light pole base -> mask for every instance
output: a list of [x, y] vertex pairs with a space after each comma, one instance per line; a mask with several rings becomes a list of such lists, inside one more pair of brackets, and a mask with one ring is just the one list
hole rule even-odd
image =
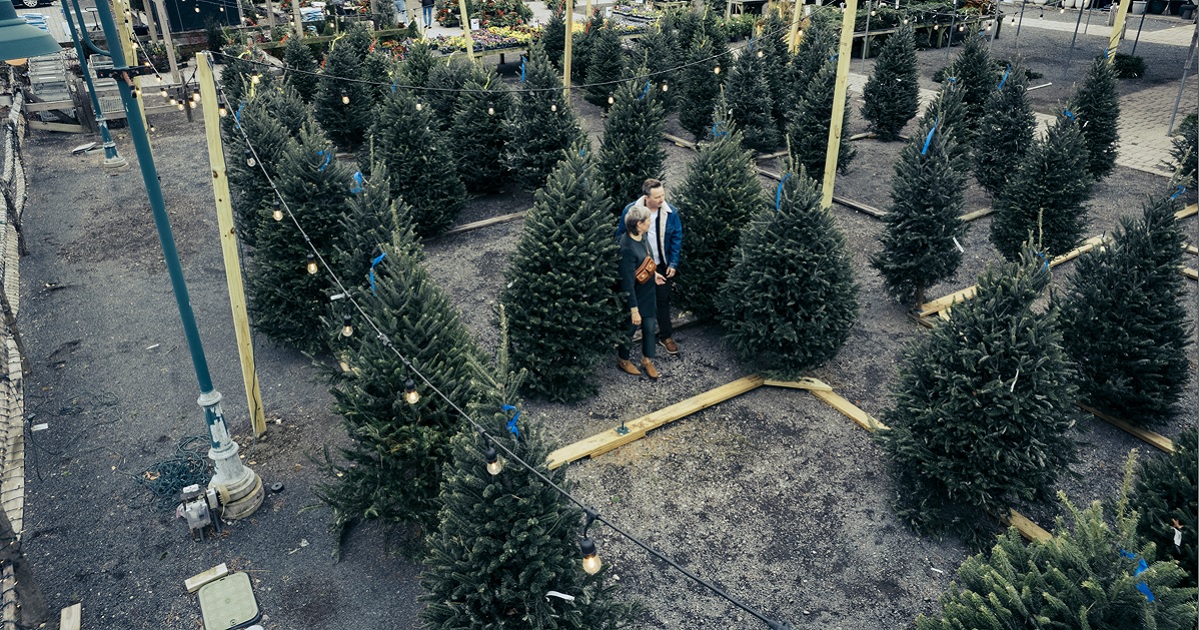
[[[265, 493], [261, 477], [246, 467], [242, 468], [249, 473], [244, 479], [245, 483], [239, 484], [239, 488], [233, 488], [229, 486], [217, 486], [218, 493], [223, 499], [221, 518], [229, 520], [238, 520], [252, 515], [261, 505], [264, 499]], [[217, 485], [210, 482], [210, 486]]]
[[120, 156], [116, 156], [112, 158], [106, 158], [103, 163], [103, 168], [113, 170], [126, 168], [128, 165], [128, 161], [124, 158]]

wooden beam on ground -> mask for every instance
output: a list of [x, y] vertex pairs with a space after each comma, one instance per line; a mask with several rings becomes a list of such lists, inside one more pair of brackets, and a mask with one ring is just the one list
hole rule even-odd
[[973, 285], [938, 299], [922, 304], [919, 308], [917, 313], [918, 317], [924, 318], [938, 313], [949, 308], [955, 303], [971, 299], [974, 297], [977, 290], [977, 285]]
[[1092, 237], [1083, 242], [1079, 247], [1055, 257], [1050, 261], [1049, 266], [1054, 267], [1069, 261], [1101, 245], [1108, 239], [1104, 234]]
[[1184, 275], [1191, 279], [1196, 280], [1200, 280], [1200, 276], [1197, 269], [1186, 267], [1181, 267], [1182, 271]]
[[1016, 528], [1027, 540], [1034, 541], [1043, 542], [1052, 538], [1051, 534], [1026, 517], [1015, 511], [1010, 508], [1010, 512], [1007, 518], [1001, 518], [1001, 522]]
[[788, 151], [784, 150], [771, 153], [755, 155], [753, 158], [755, 160], [762, 160], [773, 159], [781, 157], [785, 157], [788, 155]]
[[60, 616], [60, 630], [80, 630], [81, 626], [81, 603], [76, 603], [68, 607], [61, 609]]
[[586, 457], [594, 457], [644, 437], [648, 432], [717, 404], [753, 390], [763, 385], [765, 379], [756, 375], [750, 375], [625, 423], [628, 433], [622, 435], [617, 433], [617, 429], [610, 429], [556, 450], [549, 455], [547, 464], [550, 469], [554, 469], [564, 464]]
[[1082, 403], [1076, 403], [1081, 409], [1146, 442], [1167, 453], [1175, 453], [1175, 448], [1173, 442], [1164, 436], [1133, 425]]
[[1200, 250], [1197, 249], [1197, 247], [1189, 244], [1184, 244], [1184, 248], [1186, 252], [1192, 255], [1196, 255], [1200, 254]]
[[1197, 214], [1200, 209], [1200, 204], [1190, 204], [1183, 209], [1174, 214], [1177, 221]]
[[74, 124], [70, 124], [29, 120], [27, 123], [29, 129], [49, 131], [73, 133], [87, 133], [87, 131], [82, 125]]
[[959, 219], [964, 222], [972, 221], [989, 215], [994, 212], [993, 208], [984, 208], [961, 215]]
[[855, 134], [847, 138], [850, 141], [855, 141], [865, 139], [872, 139], [877, 138], [877, 134], [872, 132], [865, 132], [861, 133]]
[[828, 385], [816, 379], [806, 377], [795, 381], [786, 381], [770, 379], [764, 379], [763, 385], [768, 386], [815, 391], [825, 391], [832, 392], [832, 388]]
[[70, 99], [58, 101], [41, 101], [37, 102], [29, 101], [23, 105], [23, 112], [28, 113], [41, 112], [58, 110], [65, 111], [69, 111], [75, 107], [74, 102]]
[[466, 232], [481, 228], [522, 218], [528, 210], [524, 210], [518, 212], [499, 216], [454, 227], [444, 232], [441, 236], [447, 236]]
[[222, 563], [216, 566], [202, 572], [185, 580], [185, 587], [188, 593], [194, 593], [207, 584], [228, 575], [229, 573], [226, 563]]
[[888, 430], [889, 428], [843, 397], [830, 390], [810, 390], [812, 394], [855, 422], [861, 427], [871, 432], [878, 430]]
[[664, 139], [673, 143], [678, 146], [695, 150], [697, 149], [697, 143], [664, 132], [662, 135]]

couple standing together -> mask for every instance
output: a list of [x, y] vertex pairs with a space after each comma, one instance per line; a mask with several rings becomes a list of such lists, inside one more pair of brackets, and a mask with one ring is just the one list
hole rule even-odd
[[[621, 290], [626, 294], [630, 325], [618, 350], [618, 368], [627, 373], [640, 376], [644, 373], [652, 379], [657, 379], [659, 374], [653, 363], [656, 353], [656, 341], [671, 355], [678, 354], [678, 346], [672, 338], [670, 295], [679, 261], [682, 239], [681, 222], [677, 212], [665, 200], [665, 188], [658, 179], [647, 179], [643, 184], [643, 196], [624, 208], [617, 230], [619, 245], [619, 270]], [[629, 359], [632, 337], [639, 327], [642, 331], [642, 351], [641, 370]]]

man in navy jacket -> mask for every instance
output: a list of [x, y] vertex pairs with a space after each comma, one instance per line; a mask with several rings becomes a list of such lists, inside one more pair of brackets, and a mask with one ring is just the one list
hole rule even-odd
[[625, 213], [631, 208], [640, 205], [650, 211], [651, 225], [648, 235], [651, 254], [656, 264], [657, 332], [658, 343], [671, 355], [676, 355], [680, 349], [672, 338], [673, 331], [671, 323], [670, 298], [672, 284], [678, 267], [683, 237], [681, 223], [678, 212], [665, 201], [665, 188], [661, 181], [651, 178], [643, 183], [643, 196], [625, 207], [619, 220], [616, 234], [618, 239], [625, 231], [624, 222]]

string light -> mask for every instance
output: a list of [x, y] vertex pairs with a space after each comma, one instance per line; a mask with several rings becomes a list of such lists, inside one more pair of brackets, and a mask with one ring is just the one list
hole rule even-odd
[[487, 114], [490, 116], [495, 114], [494, 106], [490, 103], [487, 110]]
[[309, 253], [306, 258], [306, 268], [307, 272], [311, 275], [315, 275], [318, 271], [318, 265], [313, 254]]
[[721, 67], [718, 65], [719, 66], [715, 66], [713, 71], [714, 73], [719, 75], [721, 71]]
[[556, 104], [552, 104], [550, 109], [551, 109], [552, 112], [557, 112], [557, 108], [558, 109]]
[[661, 91], [664, 92], [664, 93], [668, 91], [668, 82], [664, 81], [661, 86]]
[[185, 108], [185, 106], [183, 102], [177, 102], [176, 104], [177, 108], [179, 111], [183, 111]]
[[613, 95], [610, 94], [607, 99], [608, 104], [611, 105], [615, 103], [615, 99], [614, 99]]
[[420, 399], [420, 395], [413, 380], [409, 377], [405, 383], [404, 399], [411, 405], [416, 404]]
[[280, 201], [277, 199], [273, 201], [273, 211], [272, 215], [274, 220], [278, 222], [282, 221], [284, 214], [281, 208]]
[[341, 100], [342, 104], [346, 105], [350, 103], [350, 98], [347, 92], [343, 89], [341, 92]]
[[244, 150], [245, 162], [248, 167], [253, 168], [257, 165], [257, 162], [252, 151], [248, 148]]
[[169, 97], [169, 94], [167, 88], [163, 86], [160, 92], [161, 96], [165, 99]]
[[228, 109], [225, 102], [221, 101], [218, 106], [218, 113], [220, 117], [226, 117], [228, 113]]
[[416, 104], [416, 110], [418, 111], [422, 111], [423, 109], [423, 105], [419, 100]]
[[757, 58], [761, 58], [765, 55], [764, 54], [762, 50], [758, 50], [756, 54]]
[[200, 13], [201, 11], [198, 5], [194, 8], [194, 12], [196, 13]]
[[495, 476], [499, 474], [503, 469], [503, 463], [500, 459], [494, 447], [489, 446], [485, 453], [486, 469], [490, 475]]
[[582, 563], [583, 569], [587, 574], [592, 575], [596, 574], [602, 568], [602, 563], [597, 552], [593, 538], [586, 537], [580, 540], [580, 549], [582, 556]]
[[342, 317], [343, 324], [341, 332], [341, 336], [346, 337], [351, 337], [354, 332], [351, 315], [347, 313]]

